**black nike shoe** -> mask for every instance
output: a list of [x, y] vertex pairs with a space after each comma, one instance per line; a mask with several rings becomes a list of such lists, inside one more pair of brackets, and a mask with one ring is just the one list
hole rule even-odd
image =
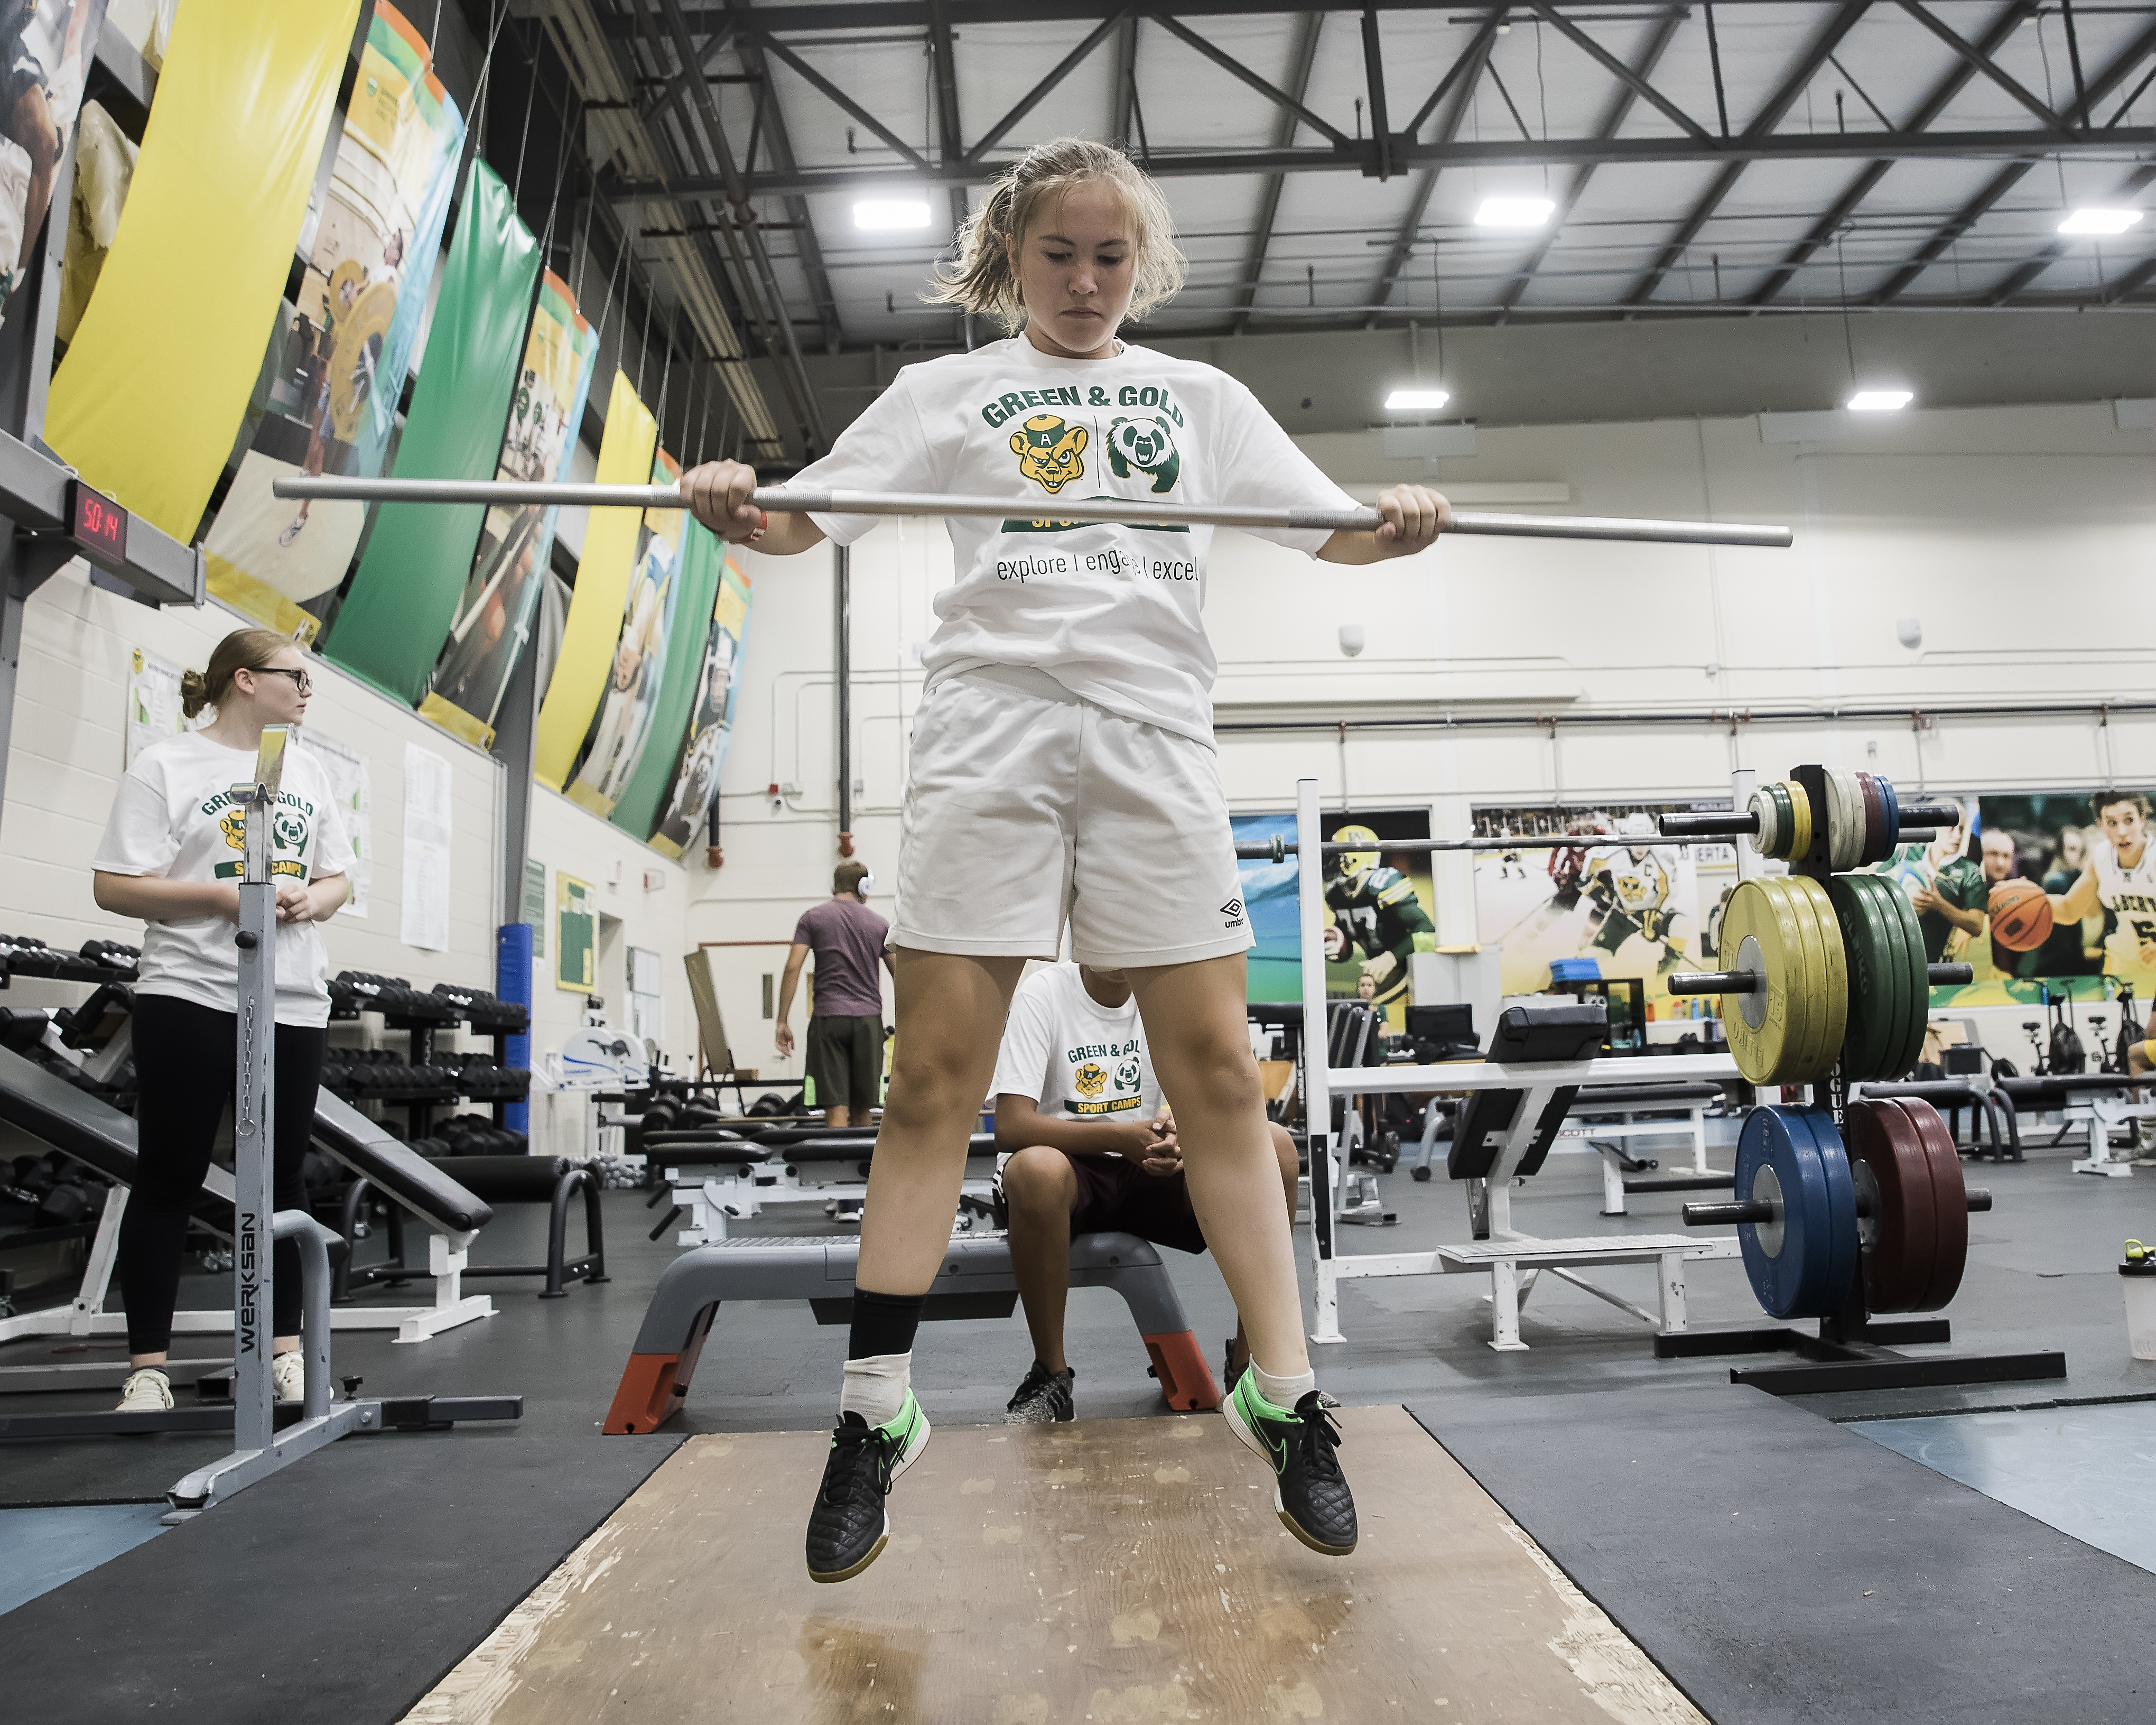
[[929, 1424], [910, 1389], [899, 1415], [886, 1424], [870, 1428], [858, 1414], [845, 1413], [834, 1432], [824, 1476], [812, 1512], [806, 1541], [807, 1566], [812, 1580], [822, 1584], [850, 1579], [873, 1563], [889, 1539], [890, 1526], [884, 1501], [896, 1479], [920, 1456], [932, 1432]]
[[1283, 1410], [1265, 1399], [1257, 1388], [1255, 1372], [1245, 1371], [1224, 1403], [1224, 1413], [1239, 1440], [1271, 1465], [1276, 1476], [1276, 1509], [1286, 1527], [1307, 1547], [1325, 1555], [1344, 1556], [1353, 1551], [1359, 1538], [1353, 1497], [1334, 1454], [1342, 1439], [1327, 1410], [1338, 1404], [1313, 1389], [1299, 1399], [1293, 1411]]
[[1065, 1423], [1075, 1419], [1074, 1387], [1075, 1368], [1052, 1373], [1038, 1358], [1009, 1403], [1004, 1423], [1012, 1425]]

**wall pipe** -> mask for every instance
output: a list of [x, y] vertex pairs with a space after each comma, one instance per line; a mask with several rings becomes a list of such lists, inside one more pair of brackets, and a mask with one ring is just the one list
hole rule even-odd
[[1712, 709], [1682, 711], [1599, 711], [1576, 714], [1525, 713], [1372, 718], [1317, 717], [1215, 722], [1215, 734], [1377, 729], [1421, 730], [1524, 728], [1553, 732], [1559, 726], [1614, 728], [1632, 726], [1693, 726], [1733, 728], [1742, 725], [1802, 725], [1867, 720], [1905, 721], [1925, 726], [1956, 719], [2087, 716], [2102, 718], [2134, 714], [2156, 714], [2156, 701], [2091, 701], [2071, 702], [2000, 702], [1927, 707], [1904, 706], [1856, 706], [1821, 708]]
[[835, 680], [837, 701], [837, 736], [839, 819], [838, 848], [841, 858], [853, 857], [852, 808], [850, 665], [850, 549], [846, 545], [834, 547]]

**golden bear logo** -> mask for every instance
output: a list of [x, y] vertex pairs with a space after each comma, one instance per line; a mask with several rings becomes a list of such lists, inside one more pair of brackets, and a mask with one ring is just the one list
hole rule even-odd
[[229, 810], [220, 819], [220, 829], [229, 848], [237, 850], [244, 850], [245, 830], [244, 810], [234, 809]]
[[1088, 1060], [1079, 1067], [1074, 1076], [1076, 1086], [1081, 1095], [1088, 1099], [1097, 1097], [1104, 1088], [1107, 1076], [1106, 1070], [1095, 1061]]
[[1039, 482], [1051, 495], [1084, 475], [1086, 469], [1081, 456], [1089, 442], [1089, 433], [1084, 425], [1070, 425], [1059, 416], [1040, 413], [1027, 419], [1020, 430], [1012, 433], [1009, 447], [1019, 456], [1021, 475]]
[[1133, 469], [1152, 479], [1151, 491], [1158, 495], [1173, 490], [1179, 473], [1180, 456], [1175, 447], [1168, 418], [1156, 414], [1145, 418], [1115, 418], [1108, 434], [1110, 470], [1116, 478], [1127, 478]]

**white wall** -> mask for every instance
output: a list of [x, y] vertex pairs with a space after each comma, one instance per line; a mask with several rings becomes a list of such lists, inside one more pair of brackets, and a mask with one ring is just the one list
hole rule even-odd
[[659, 855], [617, 826], [542, 786], [533, 785], [528, 856], [547, 869], [543, 955], [535, 961], [532, 1045], [535, 1065], [583, 1022], [584, 995], [557, 983], [555, 963], [557, 875], [563, 873], [593, 884], [600, 916], [619, 926], [607, 931], [595, 985], [611, 1025], [625, 1029], [629, 1022], [621, 973], [621, 953], [630, 945], [659, 952], [665, 983], [665, 1034], [660, 1039], [678, 1070], [693, 1071], [696, 1049], [696, 1024], [680, 955], [688, 949], [689, 870]]
[[[1239, 810], [1290, 807], [1297, 777], [1316, 775], [1328, 800], [1416, 806], [1454, 792], [1479, 801], [1724, 795], [1736, 765], [1779, 776], [1800, 760], [1866, 768], [1935, 792], [2156, 782], [2156, 718], [1940, 718], [1937, 709], [1978, 701], [2149, 698], [2156, 686], [2156, 434], [2121, 429], [2109, 405], [1914, 411], [1878, 418], [1830, 443], [1765, 444], [1753, 418], [1481, 430], [1477, 455], [1435, 465], [1439, 485], [1562, 485], [1567, 499], [1549, 511], [1786, 522], [1798, 530], [1790, 552], [1457, 537], [1416, 559], [1360, 571], [1317, 563], [1232, 532], [1215, 540], [1207, 615], [1221, 663], [1217, 719], [1554, 713], [1810, 707], [1810, 723], [1536, 729], [1222, 734], [1224, 775]], [[691, 870], [693, 938], [783, 941], [799, 911], [827, 893], [835, 848], [830, 552], [822, 548], [795, 560], [746, 556], [756, 593], [736, 732], [724, 778], [722, 870]], [[931, 598], [951, 578], [949, 543], [938, 522], [890, 521], [853, 551], [857, 849], [887, 889], [894, 878], [905, 732], [921, 680], [910, 649], [932, 633]], [[743, 1063], [780, 1070], [760, 1009], [760, 977], [783, 960], [778, 947], [728, 947], [716, 968], [730, 1031]], [[1426, 475], [1424, 460], [1387, 461], [1379, 433], [1311, 436], [1304, 445], [1342, 484], [1365, 487]], [[1363, 622], [1371, 645], [1350, 662], [1335, 644], [1342, 622]], [[1896, 717], [1836, 722], [1835, 705], [1894, 706]], [[1922, 620], [1921, 649], [1897, 644], [1896, 619]]]
[[[90, 586], [77, 562], [49, 580], [28, 603], [0, 831], [0, 927], [71, 949], [94, 937], [140, 944], [142, 925], [100, 911], [92, 901], [90, 863], [123, 766], [126, 699], [131, 652], [139, 647], [179, 665], [200, 668], [219, 639], [249, 621], [219, 604], [155, 610]], [[501, 767], [328, 663], [315, 659], [308, 731], [364, 755], [370, 763], [373, 865], [367, 916], [341, 913], [324, 927], [331, 974], [346, 968], [405, 977], [424, 989], [443, 981], [494, 986]], [[453, 774], [452, 889], [448, 950], [436, 952], [405, 945], [400, 938], [404, 749], [413, 742], [449, 760]], [[23, 981], [9, 990], [11, 1004], [44, 1004], [81, 992]]]

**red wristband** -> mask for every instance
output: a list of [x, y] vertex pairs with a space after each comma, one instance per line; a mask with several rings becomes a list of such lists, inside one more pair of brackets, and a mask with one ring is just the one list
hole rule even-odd
[[753, 544], [765, 536], [768, 526], [768, 512], [759, 510], [759, 525], [749, 533], [744, 543]]

